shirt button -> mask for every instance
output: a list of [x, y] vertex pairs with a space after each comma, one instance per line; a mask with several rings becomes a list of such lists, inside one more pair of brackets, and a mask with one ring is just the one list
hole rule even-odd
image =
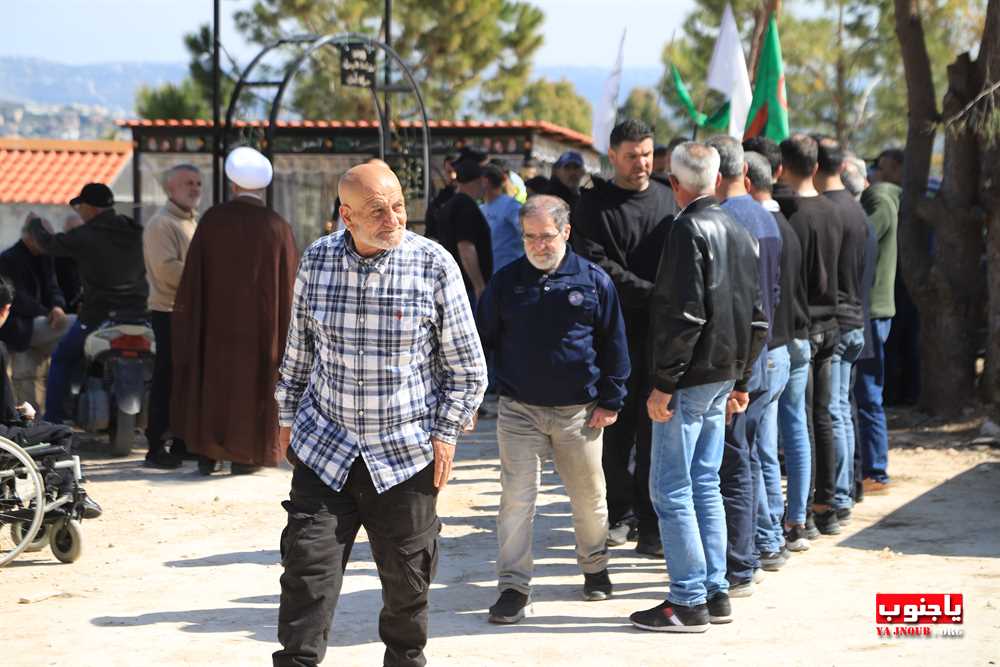
[[364, 352], [363, 350], [359, 350], [358, 353], [358, 354], [363, 356]]
[[364, 384], [364, 380], [358, 380], [358, 384], [363, 386]]
[[550, 291], [550, 286], [546, 285], [543, 290], [547, 292]]
[[364, 415], [364, 410], [359, 410], [358, 413], [358, 415], [363, 417]]

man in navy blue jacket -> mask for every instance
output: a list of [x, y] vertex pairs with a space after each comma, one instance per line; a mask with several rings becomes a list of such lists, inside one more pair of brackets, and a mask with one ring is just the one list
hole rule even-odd
[[627, 341], [618, 296], [610, 277], [597, 265], [575, 254], [566, 244], [570, 234], [569, 206], [556, 196], [540, 195], [529, 198], [520, 211], [526, 255], [496, 272], [483, 294], [478, 307], [479, 331], [485, 347], [495, 353], [496, 384], [500, 396], [497, 428], [501, 467], [502, 494], [498, 519], [499, 556], [497, 562], [500, 597], [490, 609], [489, 620], [495, 623], [515, 623], [521, 619], [529, 599], [532, 568], [532, 528], [542, 460], [552, 457], [571, 501], [578, 562], [584, 574], [583, 599], [600, 601], [612, 595], [607, 569], [608, 512], [602, 463], [603, 429], [615, 422], [624, 402], [630, 369]]

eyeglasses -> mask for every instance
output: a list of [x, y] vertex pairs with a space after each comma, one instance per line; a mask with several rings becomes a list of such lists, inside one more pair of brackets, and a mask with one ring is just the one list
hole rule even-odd
[[552, 234], [543, 234], [539, 235], [529, 234], [523, 234], [522, 237], [525, 243], [534, 244], [542, 243], [547, 244], [553, 241], [561, 235], [560, 233], [554, 233]]

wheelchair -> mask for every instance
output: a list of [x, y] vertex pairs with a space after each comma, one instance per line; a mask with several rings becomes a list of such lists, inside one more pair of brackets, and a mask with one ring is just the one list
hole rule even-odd
[[63, 563], [72, 563], [79, 559], [82, 551], [81, 521], [83, 517], [83, 501], [86, 496], [80, 483], [82, 476], [79, 456], [69, 456], [65, 447], [43, 443], [29, 446], [21, 446], [6, 438], [0, 437], [0, 567], [7, 565], [23, 553], [39, 551], [49, 546], [54, 556]]

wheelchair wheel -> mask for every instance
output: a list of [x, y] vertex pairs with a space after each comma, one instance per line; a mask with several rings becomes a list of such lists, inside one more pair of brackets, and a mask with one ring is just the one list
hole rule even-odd
[[53, 553], [58, 560], [64, 563], [72, 563], [79, 559], [82, 552], [82, 534], [79, 521], [67, 519], [54, 525], [50, 531], [50, 546]]
[[[0, 437], [0, 567], [6, 565], [31, 546], [42, 524], [45, 500], [44, 485], [33, 459], [19, 447], [9, 440]], [[16, 523], [23, 527], [18, 530], [10, 530]]]
[[[39, 528], [34, 538], [24, 550], [24, 553], [38, 552], [48, 546], [50, 539], [50, 526], [43, 523]], [[24, 534], [26, 527], [24, 522], [16, 522], [11, 524], [10, 528], [11, 532], [11, 537], [16, 544], [23, 540]]]

